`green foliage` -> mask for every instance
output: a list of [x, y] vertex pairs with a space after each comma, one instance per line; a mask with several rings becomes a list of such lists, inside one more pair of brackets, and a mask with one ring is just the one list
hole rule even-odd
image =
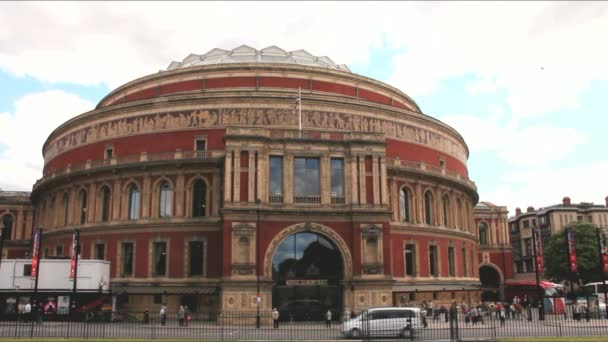
[[[596, 231], [596, 226], [592, 224], [576, 223], [567, 227], [573, 227], [575, 238], [575, 244], [578, 266], [578, 276], [583, 284], [602, 280], [602, 274], [600, 267], [598, 245]], [[544, 274], [546, 278], [556, 281], [568, 280], [569, 281], [577, 281], [576, 276], [571, 273], [567, 257], [567, 246], [565, 229], [560, 232], [552, 235], [548, 244], [544, 248], [544, 263], [545, 267]]]

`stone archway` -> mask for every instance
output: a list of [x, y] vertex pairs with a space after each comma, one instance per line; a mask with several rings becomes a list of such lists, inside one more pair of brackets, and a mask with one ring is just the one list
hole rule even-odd
[[314, 321], [321, 320], [325, 311], [329, 309], [339, 318], [345, 305], [352, 305], [352, 290], [349, 283], [352, 278], [352, 256], [345, 242], [336, 232], [329, 228], [318, 224], [308, 223], [289, 226], [281, 231], [270, 243], [265, 253], [264, 260], [264, 277], [272, 280], [272, 306], [278, 308], [280, 316], [288, 320], [299, 321]]
[[502, 272], [499, 267], [491, 263], [484, 263], [479, 265], [479, 274], [481, 285], [482, 291], [481, 296], [483, 301], [497, 301], [499, 300], [504, 301], [504, 277]]
[[344, 263], [344, 280], [346, 281], [352, 279], [353, 265], [351, 253], [346, 243], [335, 231], [328, 227], [313, 223], [300, 223], [288, 227], [283, 230], [274, 237], [269, 244], [264, 254], [263, 275], [266, 279], [272, 279], [272, 258], [277, 247], [288, 237], [296, 233], [309, 231], [321, 234], [332, 240], [342, 255]]

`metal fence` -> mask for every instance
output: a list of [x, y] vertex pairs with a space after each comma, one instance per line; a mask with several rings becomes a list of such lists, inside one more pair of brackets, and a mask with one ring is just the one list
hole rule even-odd
[[[546, 315], [543, 320], [539, 320], [537, 309], [525, 310], [521, 313], [509, 315], [503, 319], [495, 312], [484, 310], [476, 321], [467, 317], [463, 313], [456, 310], [448, 312], [437, 312], [415, 318], [418, 322], [365, 319], [358, 325], [342, 321], [331, 321], [329, 325], [324, 321], [310, 322], [278, 321], [278, 327], [274, 327], [270, 312], [260, 313], [260, 327], [256, 326], [256, 312], [228, 313], [205, 313], [193, 314], [191, 320], [180, 320], [175, 313], [167, 316], [165, 322], [158, 313], [129, 312], [105, 316], [90, 316], [68, 321], [52, 320], [35, 316], [29, 317], [24, 316], [7, 318], [0, 322], [0, 338], [8, 338], [15, 339], [36, 337], [73, 338], [84, 340], [94, 338], [120, 339], [133, 338], [151, 340], [168, 339], [221, 341], [250, 340], [298, 341], [342, 340], [349, 338], [360, 340], [391, 338], [392, 340], [441, 341], [492, 341], [502, 337], [571, 336], [608, 336], [608, 321], [603, 313], [592, 312], [587, 315], [568, 308], [567, 313], [558, 315]], [[359, 332], [354, 331], [359, 326]]]

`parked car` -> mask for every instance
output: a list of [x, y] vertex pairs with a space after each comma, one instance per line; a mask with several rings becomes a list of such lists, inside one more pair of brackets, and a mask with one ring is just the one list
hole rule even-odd
[[360, 338], [364, 336], [374, 337], [387, 336], [409, 337], [411, 332], [414, 336], [422, 329], [421, 309], [414, 307], [384, 307], [382, 308], [371, 308], [363, 311], [356, 317], [345, 322], [342, 328], [342, 333], [344, 337], [355, 338]]

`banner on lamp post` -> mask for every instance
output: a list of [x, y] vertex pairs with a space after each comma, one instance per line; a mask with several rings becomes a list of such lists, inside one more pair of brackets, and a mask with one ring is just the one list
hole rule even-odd
[[32, 264], [31, 277], [32, 277], [36, 278], [39, 271], [39, 256], [40, 246], [42, 231], [41, 229], [36, 229], [34, 233], [33, 243], [32, 258]]
[[71, 250], [70, 274], [69, 277], [71, 279], [73, 279], [75, 276], [78, 259], [79, 233], [78, 229], [73, 232], [73, 238]]
[[570, 271], [576, 274], [578, 270], [577, 265], [577, 260], [575, 246], [575, 237], [574, 232], [572, 228], [567, 228], [566, 231], [566, 235], [568, 250], [568, 256]]
[[544, 266], [543, 253], [542, 242], [540, 234], [540, 230], [541, 229], [537, 228], [532, 230], [533, 235], [534, 233], [535, 250], [535, 254], [536, 258], [535, 262], [538, 273], [543, 273], [544, 271]]

